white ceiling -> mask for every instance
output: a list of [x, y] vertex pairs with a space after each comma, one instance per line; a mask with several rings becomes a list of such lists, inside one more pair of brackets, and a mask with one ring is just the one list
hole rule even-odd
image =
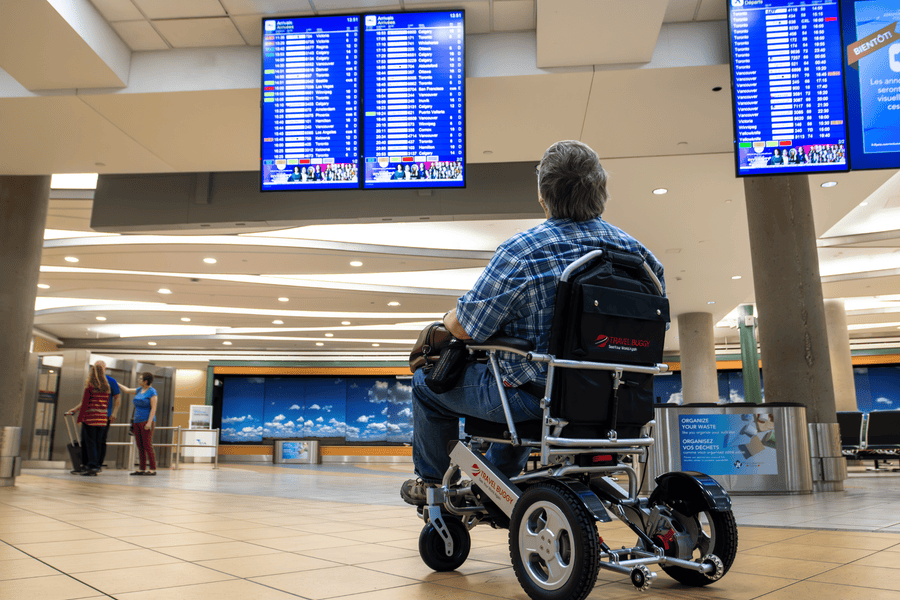
[[[7, 175], [64, 172], [139, 173], [254, 170], [258, 165], [258, 49], [261, 16], [368, 10], [467, 9], [467, 84], [468, 158], [473, 163], [537, 161], [547, 146], [560, 139], [581, 139], [597, 150], [611, 174], [611, 199], [605, 217], [643, 241], [664, 262], [673, 314], [712, 311], [715, 322], [754, 297], [742, 182], [733, 176], [731, 108], [723, 0], [471, 0], [466, 2], [297, 0], [77, 0], [68, 6], [80, 19], [49, 13], [50, 0], [35, 0], [32, 10], [0, 17], [0, 99], [0, 118], [7, 143], [0, 145], [0, 172]], [[193, 238], [190, 244], [154, 237], [138, 240], [71, 239], [46, 243], [39, 302], [64, 299], [37, 313], [36, 327], [73, 345], [118, 351], [277, 353], [298, 356], [399, 356], [421, 322], [439, 317], [484, 264], [495, 245], [531, 221], [464, 222], [310, 227], [289, 234], [273, 233], [276, 245], [222, 244], [214, 238]], [[899, 204], [894, 172], [874, 171], [831, 176], [837, 187], [821, 188], [824, 177], [811, 177], [817, 234], [831, 238], [866, 233], [890, 223]], [[857, 298], [900, 291], [900, 264], [890, 268], [898, 244], [896, 232], [874, 241], [852, 237], [820, 242], [825, 297]], [[51, 201], [48, 229], [89, 231], [91, 195], [57, 192]], [[850, 324], [882, 324], [851, 335], [896, 338], [900, 313], [866, 311], [849, 315]], [[35, 54], [34, 20], [50, 15], [54, 44]], [[157, 335], [120, 338], [97, 326], [158, 325]], [[844, 275], [848, 255], [858, 264], [889, 265], [882, 272]], [[209, 327], [200, 333], [165, 335], [162, 325]], [[723, 326], [716, 333], [718, 343], [735, 342], [736, 331]], [[677, 322], [672, 324], [666, 348], [678, 352]], [[315, 248], [302, 238], [344, 243]], [[66, 55], [65, 72], [47, 65]], [[664, 197], [650, 194], [658, 186], [670, 190]], [[74, 306], [83, 300], [96, 300], [95, 306]], [[250, 333], [235, 328], [275, 329]]]

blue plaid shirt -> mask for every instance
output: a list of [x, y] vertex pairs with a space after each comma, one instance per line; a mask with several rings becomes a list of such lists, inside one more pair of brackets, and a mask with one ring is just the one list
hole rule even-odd
[[[472, 289], [458, 299], [456, 316], [466, 333], [479, 343], [501, 330], [507, 335], [532, 340], [537, 353], [547, 353], [558, 279], [568, 265], [590, 251], [597, 249], [619, 250], [642, 255], [665, 288], [662, 265], [649, 250], [628, 234], [598, 217], [594, 220], [578, 222], [568, 219], [550, 219], [532, 229], [515, 235], [500, 246]], [[504, 382], [513, 388], [532, 381], [545, 382], [546, 365], [526, 362], [521, 356], [501, 352], [500, 366]]]

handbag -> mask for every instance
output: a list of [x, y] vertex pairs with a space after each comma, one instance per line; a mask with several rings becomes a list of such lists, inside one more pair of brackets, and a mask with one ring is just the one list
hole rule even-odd
[[465, 342], [457, 339], [439, 322], [434, 322], [425, 327], [420, 334], [409, 357], [410, 370], [414, 372], [422, 368], [426, 374], [425, 382], [429, 389], [438, 394], [443, 394], [455, 387], [463, 373], [468, 361], [469, 353]]

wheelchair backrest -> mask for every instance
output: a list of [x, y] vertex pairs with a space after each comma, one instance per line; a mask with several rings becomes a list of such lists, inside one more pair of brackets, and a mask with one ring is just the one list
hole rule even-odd
[[[655, 277], [640, 255], [605, 250], [570, 277], [561, 278], [558, 288], [548, 351], [559, 359], [638, 365], [654, 365], [662, 360], [666, 325], [669, 321], [669, 305]], [[555, 370], [550, 416], [568, 420], [571, 425], [564, 430], [564, 435], [588, 435], [604, 437], [610, 425], [610, 404], [613, 390], [611, 373], [607, 371], [572, 369]], [[616, 428], [623, 435], [635, 434], [640, 427], [653, 418], [652, 375], [625, 372], [619, 389]]]

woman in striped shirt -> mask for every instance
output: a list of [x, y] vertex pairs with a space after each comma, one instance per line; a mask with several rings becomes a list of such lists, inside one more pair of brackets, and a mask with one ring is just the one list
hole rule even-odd
[[65, 414], [72, 414], [79, 411], [78, 422], [82, 424], [82, 442], [87, 452], [88, 461], [80, 475], [89, 476], [95, 476], [100, 472], [101, 468], [99, 456], [102, 442], [102, 434], [108, 422], [108, 404], [110, 396], [110, 388], [102, 366], [96, 364], [91, 367], [90, 374], [85, 386], [81, 403]]

